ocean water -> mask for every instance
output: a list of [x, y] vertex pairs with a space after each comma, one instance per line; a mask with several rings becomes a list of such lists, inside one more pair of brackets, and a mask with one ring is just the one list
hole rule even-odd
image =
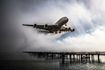
[[[29, 55], [25, 53], [20, 52], [18, 53], [6, 53], [6, 54], [4, 53], [0, 54], [0, 70], [105, 70], [105, 56], [102, 56], [100, 57], [102, 62], [104, 63], [98, 63], [100, 64], [96, 63], [74, 63], [70, 64], [69, 61], [65, 61], [67, 62], [64, 64], [61, 63], [61, 60], [56, 59], [52, 60], [53, 59], [47, 60], [38, 58], [31, 56], [29, 56]], [[96, 55], [95, 60], [97, 60], [97, 56]]]
[[67, 62], [64, 64], [62, 64], [60, 60], [3, 60], [5, 61], [0, 61], [0, 70], [105, 70], [105, 63], [98, 63], [100, 64], [96, 63], [73, 63], [71, 64]]

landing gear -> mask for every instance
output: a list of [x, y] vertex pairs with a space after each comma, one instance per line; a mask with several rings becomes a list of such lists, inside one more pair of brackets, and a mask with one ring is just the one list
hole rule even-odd
[[67, 23], [64, 25], [67, 26]]
[[61, 31], [58, 32], [61, 33]]
[[57, 32], [59, 31], [56, 31], [55, 34], [61, 33], [61, 31]]
[[50, 33], [55, 33], [52, 31], [50, 31]]
[[54, 33], [57, 34], [57, 31]]

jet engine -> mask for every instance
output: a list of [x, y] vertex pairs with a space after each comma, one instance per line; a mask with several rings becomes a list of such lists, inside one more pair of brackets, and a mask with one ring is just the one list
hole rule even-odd
[[44, 28], [47, 28], [49, 26], [46, 24], [45, 23]]
[[70, 26], [68, 29], [71, 30]]
[[71, 32], [75, 31], [75, 29], [71, 29]]
[[35, 24], [34, 23], [33, 28], [36, 28], [37, 26], [37, 24]]

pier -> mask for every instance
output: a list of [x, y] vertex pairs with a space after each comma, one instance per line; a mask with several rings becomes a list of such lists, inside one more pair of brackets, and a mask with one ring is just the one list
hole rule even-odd
[[90, 63], [94, 63], [95, 60], [94, 59], [95, 54], [97, 57], [97, 62], [100, 63], [101, 62], [100, 59], [101, 61], [100, 56], [105, 56], [105, 52], [96, 52], [98, 51], [94, 52], [36, 52], [30, 51], [32, 52], [26, 51], [22, 52], [24, 53], [29, 53], [29, 55], [34, 56], [40, 58], [42, 58], [49, 59], [49, 58], [53, 60], [54, 59], [62, 59], [62, 60], [63, 65], [65, 63], [65, 59], [69, 59], [70, 63], [77, 62], [81, 63], [85, 62], [88, 63], [86, 62]]

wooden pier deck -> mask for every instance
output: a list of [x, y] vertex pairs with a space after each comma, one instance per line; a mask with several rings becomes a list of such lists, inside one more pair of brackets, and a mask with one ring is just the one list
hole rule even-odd
[[97, 51], [95, 52], [41, 52], [27, 51], [22, 52], [24, 53], [28, 53], [33, 56], [39, 57], [40, 58], [44, 58], [49, 59], [47, 58], [55, 59], [53, 58], [62, 59], [62, 63], [64, 64], [65, 63], [65, 59], [68, 58], [70, 60], [70, 64], [71, 63], [76, 61], [77, 62], [84, 62], [85, 59], [85, 62], [94, 62], [94, 55], [97, 55], [97, 60], [99, 64], [100, 62], [100, 56], [105, 56], [105, 52], [104, 51], [102, 52]]

